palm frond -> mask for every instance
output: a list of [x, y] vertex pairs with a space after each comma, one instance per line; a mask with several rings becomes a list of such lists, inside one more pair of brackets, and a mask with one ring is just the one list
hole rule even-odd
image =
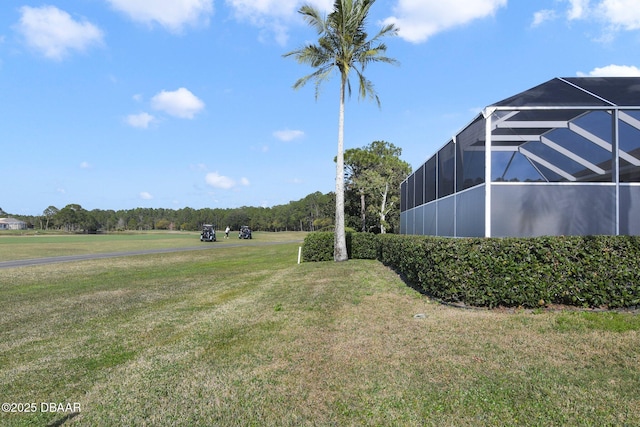
[[369, 38], [366, 28], [368, 15], [375, 0], [335, 0], [333, 11], [326, 16], [322, 15], [317, 8], [307, 4], [301, 7], [299, 12], [307, 23], [319, 33], [318, 44], [309, 44], [282, 56], [289, 57], [294, 57], [298, 63], [309, 65], [317, 70], [315, 72], [298, 80], [294, 85], [296, 89], [302, 87], [310, 80], [314, 80], [316, 84], [316, 99], [319, 94], [319, 86], [331, 76], [331, 70], [336, 69], [342, 77], [348, 95], [351, 96], [351, 86], [349, 78], [352, 70], [356, 70], [358, 77], [358, 97], [373, 99], [380, 105], [379, 99], [371, 82], [363, 75], [367, 66], [372, 63], [380, 63], [398, 64], [396, 60], [385, 55], [388, 46], [378, 41], [384, 37], [397, 35], [397, 28], [392, 24], [386, 25], [377, 32], [373, 38]]
[[310, 5], [306, 4], [301, 7], [299, 11], [303, 18], [312, 28], [316, 29], [317, 33], [320, 34], [326, 32], [326, 18], [322, 15], [318, 9]]
[[315, 94], [316, 100], [319, 96], [320, 92], [320, 88], [323, 82], [329, 79], [333, 70], [333, 66], [327, 66], [318, 69], [314, 72], [299, 79], [294, 83], [293, 87], [296, 91], [306, 85], [310, 81], [315, 81]]
[[366, 78], [360, 70], [356, 69], [355, 71], [358, 77], [359, 83], [359, 97], [362, 99], [368, 97], [376, 102], [379, 108], [380, 106], [380, 101], [372, 82]]

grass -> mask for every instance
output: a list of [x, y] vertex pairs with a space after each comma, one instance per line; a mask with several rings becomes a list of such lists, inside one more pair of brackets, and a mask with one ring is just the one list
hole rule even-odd
[[[224, 239], [224, 232], [217, 231], [218, 242], [212, 243], [204, 243], [199, 241], [200, 232], [137, 232], [115, 233], [101, 235], [79, 234], [54, 234], [50, 232], [45, 233], [32, 231], [21, 234], [11, 231], [0, 231], [0, 261], [5, 261], [36, 258], [98, 253], [102, 253], [172, 248], [197, 247], [212, 247], [227, 244], [239, 243], [236, 233], [230, 232], [230, 239]], [[289, 232], [281, 233], [267, 233], [255, 232], [254, 239], [241, 241], [246, 244], [257, 244], [279, 240], [303, 240], [304, 233]]]
[[[82, 404], [80, 413], [0, 413], [0, 425], [202, 425], [395, 425], [399, 426], [556, 425], [639, 425], [640, 416], [640, 322], [635, 314], [464, 310], [436, 304], [405, 285], [394, 273], [373, 260], [296, 264], [298, 243], [267, 246], [227, 247], [222, 250], [164, 254], [0, 270], [0, 402], [50, 402]], [[278, 240], [276, 234], [261, 240]]]

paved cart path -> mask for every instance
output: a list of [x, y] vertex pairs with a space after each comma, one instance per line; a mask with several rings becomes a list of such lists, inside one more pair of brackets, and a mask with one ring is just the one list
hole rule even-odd
[[199, 246], [176, 248], [153, 249], [145, 250], [104, 253], [86, 254], [52, 257], [4, 261], [0, 262], [0, 268], [10, 268], [49, 264], [99, 259], [164, 253], [181, 252], [201, 250], [208, 250], [248, 246], [264, 246], [295, 243], [302, 243], [302, 239], [293, 241], [271, 242], [252, 242], [244, 241], [237, 243], [227, 243], [223, 244], [217, 243], [204, 243]]

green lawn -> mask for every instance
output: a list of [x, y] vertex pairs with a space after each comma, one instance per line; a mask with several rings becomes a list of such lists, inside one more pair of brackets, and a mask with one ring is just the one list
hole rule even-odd
[[[386, 425], [407, 426], [582, 425], [640, 425], [640, 320], [633, 314], [466, 310], [436, 304], [405, 285], [394, 273], [376, 261], [360, 261], [296, 264], [298, 243], [256, 247], [258, 241], [290, 240], [291, 236], [265, 233], [248, 247], [234, 247], [222, 241], [217, 250], [184, 252], [0, 270], [0, 402], [37, 404], [35, 413], [0, 413], [0, 425], [149, 425], [211, 426], [216, 425]], [[56, 402], [69, 412], [43, 412], [42, 402]]]
[[[216, 231], [218, 242], [199, 242], [200, 232], [148, 232], [114, 233], [101, 235], [79, 234], [42, 234], [35, 232], [19, 235], [15, 232], [0, 231], [0, 261], [97, 253], [102, 253], [156, 249], [191, 247], [195, 246], [208, 247], [212, 245], [239, 243], [237, 232], [230, 232], [230, 239], [224, 239], [224, 231]], [[240, 240], [247, 244], [257, 244], [280, 240], [303, 240], [305, 233], [296, 232], [276, 233], [265, 233], [255, 232], [253, 240]]]

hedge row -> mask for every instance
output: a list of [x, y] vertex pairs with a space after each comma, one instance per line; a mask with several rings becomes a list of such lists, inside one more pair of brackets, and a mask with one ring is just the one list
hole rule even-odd
[[[334, 232], [315, 232], [307, 235], [304, 241], [302, 253], [303, 260], [315, 262], [320, 261], [329, 261], [333, 260], [334, 237]], [[356, 259], [376, 259], [379, 245], [376, 235], [371, 233], [364, 233], [346, 232], [347, 251], [349, 258]]]
[[[640, 236], [581, 236], [525, 238], [479, 238], [457, 239], [417, 236], [379, 235], [352, 233], [348, 240], [352, 258], [376, 258], [395, 269], [409, 281], [430, 295], [443, 301], [475, 306], [494, 307], [500, 306], [533, 308], [553, 304], [560, 304], [587, 307], [619, 308], [640, 306]], [[322, 260], [331, 260], [333, 256], [333, 233], [328, 233], [324, 236], [315, 236], [313, 232], [307, 239], [323, 241], [329, 256]], [[310, 251], [304, 260], [321, 260], [313, 258]]]

